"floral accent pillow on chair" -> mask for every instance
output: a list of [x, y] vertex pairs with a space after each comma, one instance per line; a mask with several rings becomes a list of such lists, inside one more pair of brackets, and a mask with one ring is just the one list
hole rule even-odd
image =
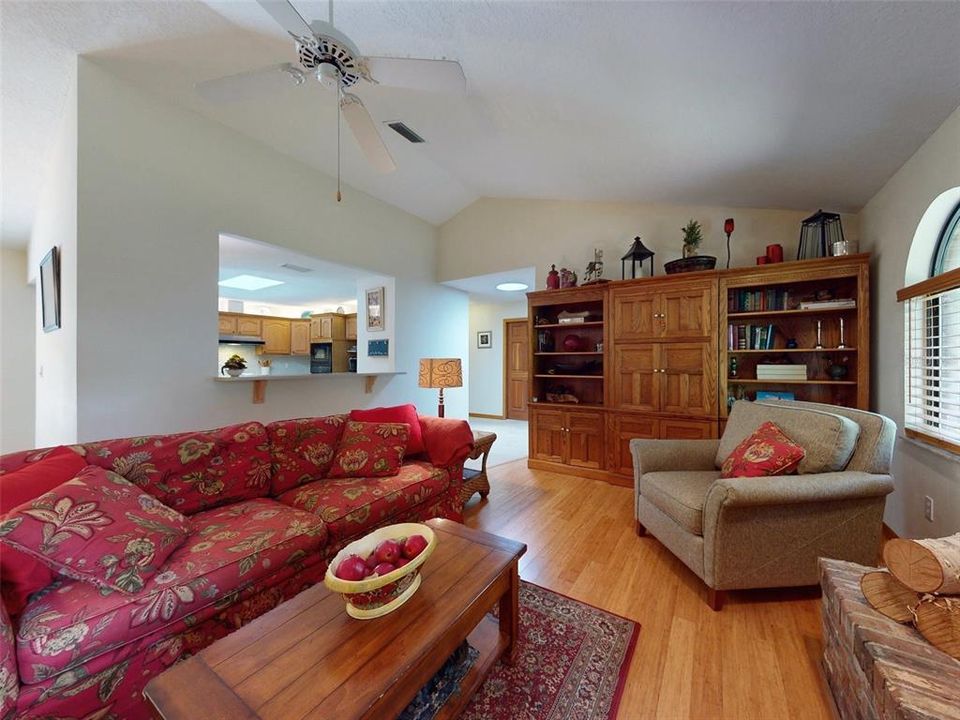
[[771, 422], [766, 422], [739, 444], [723, 462], [721, 478], [744, 477], [760, 477], [792, 474], [805, 456], [805, 450], [790, 440], [777, 425]]
[[0, 520], [0, 541], [34, 557], [63, 575], [88, 582], [104, 590], [116, 590], [132, 594], [140, 591], [149, 577], [157, 572], [167, 558], [189, 535], [191, 525], [185, 517], [116, 474], [96, 466], [88, 466], [79, 475], [37, 498], [15, 508]]
[[396, 475], [401, 468], [408, 441], [408, 425], [404, 423], [373, 423], [353, 421], [348, 421], [340, 439], [328, 477], [333, 478], [341, 478], [384, 477]]

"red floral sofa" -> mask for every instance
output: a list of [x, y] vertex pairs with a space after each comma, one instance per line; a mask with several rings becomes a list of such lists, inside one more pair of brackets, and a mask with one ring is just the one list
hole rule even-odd
[[[140, 692], [149, 680], [189, 653], [194, 653], [321, 580], [329, 561], [346, 543], [383, 524], [441, 517], [461, 521], [462, 502], [459, 498], [463, 466], [473, 438], [465, 421], [419, 418], [425, 452], [406, 458], [399, 473], [393, 477], [327, 479], [336, 442], [347, 417], [342, 415], [261, 424], [252, 422], [209, 431], [110, 440], [73, 446], [86, 460], [118, 474], [189, 518], [192, 532], [137, 594], [103, 591], [88, 583], [61, 577], [32, 597], [15, 622], [0, 602], [0, 718], [128, 720], [150, 717]], [[50, 450], [36, 450], [0, 456], [0, 475], [44, 458]]]

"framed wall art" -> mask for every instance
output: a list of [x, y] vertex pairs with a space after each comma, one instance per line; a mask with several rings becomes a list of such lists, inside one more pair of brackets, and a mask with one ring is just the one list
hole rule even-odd
[[477, 331], [477, 347], [480, 349], [488, 349], [492, 348], [492, 331], [489, 330], [485, 331]]
[[53, 247], [42, 260], [40, 265], [41, 303], [43, 332], [49, 332], [61, 328], [60, 305], [60, 269], [58, 247]]
[[379, 287], [366, 290], [366, 326], [368, 331], [377, 332], [385, 330], [385, 309], [384, 305], [385, 291], [384, 287]]

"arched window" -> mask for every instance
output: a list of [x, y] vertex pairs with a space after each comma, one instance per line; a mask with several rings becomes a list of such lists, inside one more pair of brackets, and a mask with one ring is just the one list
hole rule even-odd
[[931, 277], [939, 275], [954, 269], [960, 268], [960, 204], [954, 210], [951, 216], [944, 226], [937, 243], [931, 267]]
[[940, 196], [930, 207], [919, 225], [908, 262], [908, 279], [915, 252], [927, 252], [929, 277], [898, 291], [898, 300], [905, 303], [905, 402], [904, 425], [908, 436], [960, 454], [960, 206], [957, 202], [958, 187]]

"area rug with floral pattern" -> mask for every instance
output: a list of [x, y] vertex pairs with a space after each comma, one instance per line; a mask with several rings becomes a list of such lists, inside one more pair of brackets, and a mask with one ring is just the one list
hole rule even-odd
[[[512, 667], [498, 662], [461, 717], [467, 720], [607, 720], [615, 716], [640, 627], [636, 622], [527, 582], [522, 582], [520, 590], [520, 633], [516, 664]], [[432, 718], [457, 686], [472, 660], [462, 648], [423, 692], [402, 717], [411, 719]]]

